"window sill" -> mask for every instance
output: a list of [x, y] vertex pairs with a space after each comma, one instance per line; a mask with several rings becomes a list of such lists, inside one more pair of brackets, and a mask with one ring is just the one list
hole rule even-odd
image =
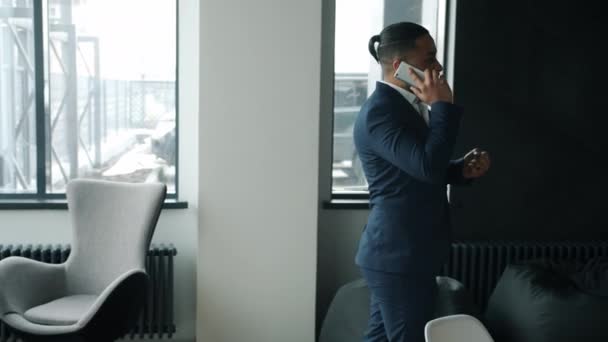
[[323, 209], [334, 210], [338, 209], [343, 210], [369, 210], [369, 200], [362, 198], [353, 198], [349, 199], [345, 198], [335, 198], [331, 200], [323, 202]]
[[[0, 201], [0, 210], [67, 210], [67, 201], [64, 199], [47, 199], [43, 200], [31, 199], [4, 199]], [[163, 209], [184, 209], [188, 208], [188, 202], [182, 201], [178, 201], [174, 199], [166, 199], [163, 205]]]

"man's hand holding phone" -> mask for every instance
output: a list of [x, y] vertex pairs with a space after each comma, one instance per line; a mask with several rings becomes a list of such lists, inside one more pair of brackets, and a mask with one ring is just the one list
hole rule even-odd
[[437, 101], [441, 101], [453, 103], [453, 95], [451, 89], [444, 76], [439, 74], [438, 70], [432, 70], [426, 69], [424, 72], [424, 80], [421, 79], [411, 67], [408, 70], [409, 76], [414, 80], [414, 85], [410, 86], [410, 90], [423, 102], [429, 105]]

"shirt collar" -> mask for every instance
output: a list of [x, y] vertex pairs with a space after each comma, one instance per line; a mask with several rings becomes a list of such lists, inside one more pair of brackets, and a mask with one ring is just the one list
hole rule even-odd
[[417, 105], [420, 101], [416, 96], [416, 95], [406, 90], [391, 83], [382, 80], [378, 81], [380, 82], [387, 85], [391, 87], [400, 93], [409, 103], [413, 105]]

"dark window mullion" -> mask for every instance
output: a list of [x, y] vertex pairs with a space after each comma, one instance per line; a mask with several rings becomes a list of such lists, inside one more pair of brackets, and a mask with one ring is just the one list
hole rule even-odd
[[44, 77], [45, 70], [44, 66], [45, 62], [45, 46], [44, 42], [45, 38], [45, 20], [44, 11], [46, 7], [46, 1], [33, 1], [34, 11], [34, 46], [35, 68], [35, 94], [36, 126], [36, 136], [37, 192], [38, 197], [43, 197], [46, 193], [46, 114], [47, 102], [46, 104]]
[[174, 197], [177, 198], [179, 189], [179, 122], [179, 55], [179, 45], [180, 47], [179, 38], [179, 1], [175, 0], [176, 12], [175, 30], [176, 35], [175, 56], [176, 56], [175, 63], [175, 97], [174, 101], [175, 111], [175, 177], [175, 192]]

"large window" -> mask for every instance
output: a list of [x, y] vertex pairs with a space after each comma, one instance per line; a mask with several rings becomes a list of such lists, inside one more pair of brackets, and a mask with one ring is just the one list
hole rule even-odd
[[368, 41], [371, 36], [379, 33], [383, 27], [395, 22], [410, 21], [418, 23], [427, 28], [436, 41], [438, 50], [438, 60], [443, 61], [446, 0], [335, 0], [335, 50], [334, 112], [332, 188], [334, 194], [367, 193], [367, 185], [353, 142], [353, 127], [355, 118], [361, 106], [374, 89], [376, 81], [381, 78], [380, 68], [368, 52]]
[[176, 107], [176, 35], [177, 0], [0, 0], [0, 198], [40, 197], [63, 197], [67, 181], [76, 178], [90, 178], [136, 182], [159, 181], [167, 183], [169, 197], [176, 197], [177, 116]]

